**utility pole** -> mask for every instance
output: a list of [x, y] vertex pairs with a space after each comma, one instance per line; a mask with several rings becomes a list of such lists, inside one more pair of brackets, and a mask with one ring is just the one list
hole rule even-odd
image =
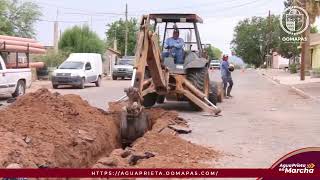
[[117, 50], [117, 33], [115, 29], [114, 33], [115, 33], [114, 37], [114, 41], [113, 48], [116, 52]]
[[272, 40], [272, 36], [271, 34], [272, 32], [271, 23], [272, 25], [271, 20], [271, 11], [269, 10], [268, 18], [269, 20], [268, 24], [269, 26], [268, 25], [269, 29], [269, 34], [268, 32], [269, 36], [267, 48], [267, 60], [268, 64], [267, 62], [267, 67], [271, 68], [272, 67], [271, 60], [270, 56], [269, 55], [271, 47]]
[[90, 25], [91, 31], [93, 29], [92, 24], [92, 14], [90, 17]]
[[[302, 41], [301, 44], [301, 58], [300, 73], [300, 80], [303, 81], [305, 80], [305, 68], [307, 51], [307, 46], [306, 42]], [[303, 8], [306, 8], [306, 2], [303, 2]], [[306, 34], [306, 30], [303, 34], [304, 37], [306, 37], [307, 33]], [[294, 1], [296, 5], [296, 3], [298, 2]], [[309, 38], [308, 36], [307, 38]]]
[[125, 17], [125, 56], [127, 56], [128, 41], [128, 6], [126, 2]]
[[53, 38], [54, 43], [53, 41], [54, 45], [54, 49], [55, 53], [58, 53], [58, 46], [59, 38], [59, 34], [58, 19], [59, 11], [57, 8], [56, 21], [54, 23], [54, 38], [53, 36], [54, 40]]

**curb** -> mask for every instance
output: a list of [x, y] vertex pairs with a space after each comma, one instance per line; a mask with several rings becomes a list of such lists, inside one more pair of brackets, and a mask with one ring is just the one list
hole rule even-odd
[[268, 78], [269, 79], [274, 83], [279, 84], [284, 85], [288, 87], [290, 87], [290, 89], [294, 91], [299, 95], [304, 98], [310, 99], [315, 101], [320, 102], [320, 99], [316, 98], [317, 97], [312, 96], [304, 91], [300, 89], [293, 86], [282, 84], [279, 82], [281, 81], [267, 74], [262, 72], [257, 72], [261, 75]]
[[297, 88], [293, 86], [291, 86], [289, 87], [293, 90], [299, 95], [305, 98], [311, 99], [317, 101], [318, 101], [318, 99], [308, 94], [302, 90]]
[[276, 79], [271, 76], [268, 75], [268, 74], [261, 72], [258, 71], [258, 73], [262, 76], [267, 78], [275, 84], [280, 85], [280, 83], [281, 85], [280, 80]]

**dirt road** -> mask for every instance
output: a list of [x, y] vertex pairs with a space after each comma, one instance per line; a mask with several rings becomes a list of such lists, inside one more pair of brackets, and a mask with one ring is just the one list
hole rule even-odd
[[[163, 105], [164, 108], [178, 110], [181, 116], [188, 120], [193, 130], [192, 134], [184, 135], [183, 137], [195, 143], [211, 147], [219, 151], [223, 154], [215, 163], [215, 167], [254, 168], [268, 168], [278, 159], [289, 152], [300, 148], [312, 146], [320, 146], [320, 141], [318, 138], [320, 134], [320, 112], [318, 111], [320, 104], [307, 99], [304, 99], [285, 86], [274, 83], [258, 74], [255, 70], [251, 70], [243, 73], [238, 71], [233, 73], [235, 85], [233, 92], [234, 98], [225, 100], [224, 103], [219, 105], [223, 110], [222, 116], [218, 117], [213, 117], [203, 116], [203, 113], [192, 111], [187, 103], [182, 104], [178, 103], [171, 103]], [[82, 90], [78, 89], [59, 89], [57, 91], [63, 94], [77, 94], [81, 96], [85, 99], [92, 105], [103, 109], [107, 109], [107, 102], [112, 101], [124, 95], [123, 89], [129, 85], [131, 81], [125, 80], [112, 81], [110, 80], [105, 80], [100, 88], [92, 86], [86, 88]], [[36, 82], [31, 90], [42, 87], [50, 87], [50, 83], [46, 82]]]

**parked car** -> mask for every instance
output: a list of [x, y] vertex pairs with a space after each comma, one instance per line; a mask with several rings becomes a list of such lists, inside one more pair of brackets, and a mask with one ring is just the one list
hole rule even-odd
[[113, 80], [117, 80], [118, 78], [119, 77], [123, 79], [127, 78], [126, 77], [131, 79], [133, 74], [133, 72], [134, 58], [122, 58], [124, 59], [120, 59], [116, 65], [114, 65], [112, 73], [112, 78]]
[[26, 88], [30, 88], [32, 80], [32, 76], [31, 69], [29, 68], [21, 68], [17, 69], [13, 68], [7, 68], [5, 63], [1, 56], [0, 57], [0, 94], [10, 94], [14, 97], [20, 96], [25, 94]]
[[103, 72], [102, 67], [102, 59], [100, 54], [90, 53], [72, 53], [52, 74], [51, 79], [53, 88], [57, 89], [59, 85], [71, 85], [83, 89], [86, 83], [95, 83], [98, 88], [101, 84], [102, 72]]
[[211, 60], [210, 63], [210, 69], [220, 69], [220, 60]]

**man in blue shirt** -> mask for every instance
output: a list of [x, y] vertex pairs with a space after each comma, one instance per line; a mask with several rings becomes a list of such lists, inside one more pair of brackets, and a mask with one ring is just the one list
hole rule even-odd
[[[230, 95], [233, 85], [233, 81], [231, 75], [231, 73], [229, 69], [230, 67], [229, 68], [228, 56], [226, 55], [224, 55], [221, 64], [221, 68], [220, 68], [222, 80], [223, 80], [224, 90], [224, 96], [227, 98], [232, 97], [231, 94]], [[229, 83], [229, 87], [228, 85]]]
[[163, 55], [163, 57], [167, 57], [171, 56], [174, 57], [176, 65], [177, 64], [184, 64], [184, 58], [183, 60], [184, 54], [183, 48], [184, 44], [184, 40], [181, 38], [179, 38], [179, 30], [174, 28], [173, 37], [166, 39], [164, 46], [164, 48], [168, 50], [168, 52], [164, 52]]

